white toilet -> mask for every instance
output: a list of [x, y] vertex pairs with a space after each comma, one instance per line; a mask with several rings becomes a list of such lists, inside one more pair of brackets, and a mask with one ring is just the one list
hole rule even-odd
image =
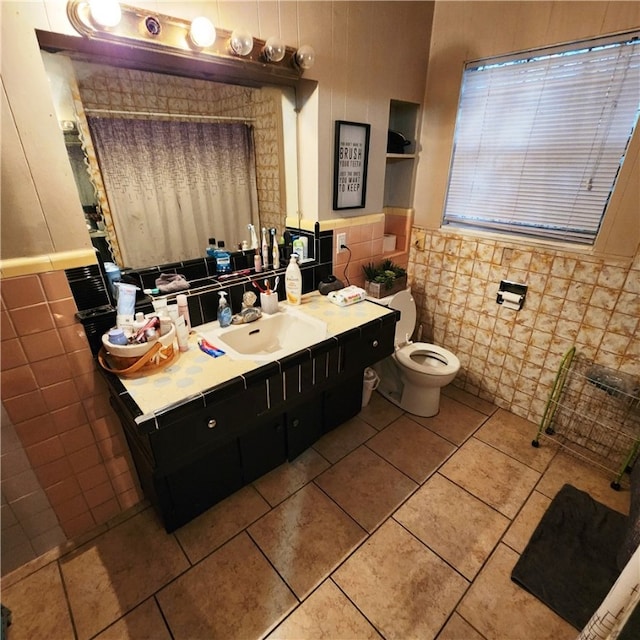
[[453, 381], [460, 368], [459, 359], [451, 352], [435, 345], [421, 342], [413, 343], [410, 339], [415, 327], [417, 317], [415, 303], [410, 288], [385, 298], [371, 300], [399, 311], [402, 315], [396, 325], [395, 340], [395, 353], [376, 364], [374, 368], [380, 377], [378, 391], [386, 398], [406, 411], [417, 416], [428, 417], [436, 415], [439, 409], [440, 389]]

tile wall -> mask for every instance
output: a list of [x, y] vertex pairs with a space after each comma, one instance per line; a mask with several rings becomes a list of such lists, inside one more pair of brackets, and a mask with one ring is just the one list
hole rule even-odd
[[[3, 279], [1, 295], [1, 396], [4, 410], [2, 440], [2, 477], [3, 517], [8, 505], [35, 551], [42, 553], [42, 535], [48, 534], [53, 547], [59, 539], [58, 527], [69, 537], [74, 537], [91, 529], [141, 500], [141, 493], [119, 422], [109, 404], [107, 389], [95, 366], [83, 328], [75, 318], [76, 308], [64, 271], [52, 271], [35, 275]], [[18, 441], [15, 448], [7, 448], [5, 424], [14, 428]], [[26, 520], [18, 517], [25, 501], [37, 504], [37, 508], [25, 514]], [[26, 455], [22, 459], [18, 444]], [[49, 504], [56, 517], [51, 517]]]
[[[334, 248], [334, 275], [347, 284], [347, 280], [352, 284], [364, 288], [364, 278], [363, 267], [370, 263], [379, 264], [384, 258], [390, 258], [398, 265], [406, 268], [408, 261], [408, 240], [411, 234], [413, 215], [413, 209], [392, 208], [386, 207], [383, 214], [371, 215], [365, 217], [334, 221], [334, 234], [346, 233], [346, 244], [352, 253], [346, 251], [338, 252], [337, 247]], [[396, 251], [389, 253], [383, 253], [383, 241], [385, 233], [395, 234], [396, 238]]]
[[[422, 339], [445, 347], [457, 355], [462, 366], [456, 385], [534, 422], [540, 421], [561, 357], [571, 346], [576, 345], [578, 352], [602, 365], [640, 377], [640, 252], [631, 260], [605, 259], [573, 252], [518, 245], [460, 234], [414, 228], [409, 259], [409, 278], [418, 308], [418, 324], [422, 326]], [[501, 278], [529, 285], [524, 308], [518, 312], [496, 304], [496, 296]], [[416, 240], [425, 233], [424, 251], [416, 249]]]

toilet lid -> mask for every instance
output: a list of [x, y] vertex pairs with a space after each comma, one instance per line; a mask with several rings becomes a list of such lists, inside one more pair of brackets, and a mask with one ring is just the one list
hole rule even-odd
[[396, 323], [395, 340], [395, 345], [405, 344], [408, 338], [411, 338], [416, 324], [416, 309], [414, 300], [411, 294], [410, 288], [394, 294], [389, 303], [389, 308], [400, 311], [401, 315], [400, 320]]

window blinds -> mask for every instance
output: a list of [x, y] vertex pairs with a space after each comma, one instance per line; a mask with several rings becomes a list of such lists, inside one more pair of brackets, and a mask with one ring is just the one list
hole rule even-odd
[[616, 42], [598, 42], [564, 51], [538, 52], [525, 58], [469, 64], [465, 69], [455, 131], [454, 147], [443, 223], [588, 244], [594, 242], [638, 115], [640, 102], [640, 32]]

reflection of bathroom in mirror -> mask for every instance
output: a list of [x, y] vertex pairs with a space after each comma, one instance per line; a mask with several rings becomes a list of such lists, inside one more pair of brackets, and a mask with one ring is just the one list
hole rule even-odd
[[295, 216], [297, 181], [294, 158], [284, 158], [284, 148], [295, 148], [295, 89], [287, 87], [251, 87], [81, 61], [43, 51], [43, 57], [92, 244], [99, 250], [103, 260], [116, 262], [122, 267], [142, 267], [203, 257], [210, 236], [224, 241], [227, 249], [236, 250], [243, 240], [249, 240], [247, 224], [284, 231], [286, 216]]

